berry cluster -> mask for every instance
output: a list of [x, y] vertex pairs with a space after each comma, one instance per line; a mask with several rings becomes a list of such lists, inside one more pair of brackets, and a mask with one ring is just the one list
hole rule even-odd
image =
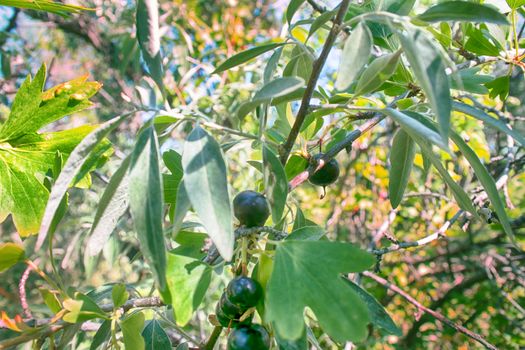
[[268, 333], [265, 328], [257, 324], [252, 324], [253, 312], [248, 314], [250, 308], [254, 307], [261, 301], [263, 294], [262, 287], [257, 281], [245, 276], [240, 276], [231, 281], [222, 295], [216, 309], [216, 317], [221, 326], [233, 329], [228, 339], [228, 350], [247, 350], [245, 349], [261, 350], [269, 349], [270, 343], [270, 338]]

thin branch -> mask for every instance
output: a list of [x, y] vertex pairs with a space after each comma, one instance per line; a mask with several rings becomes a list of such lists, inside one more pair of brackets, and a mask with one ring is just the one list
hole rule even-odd
[[308, 4], [316, 11], [322, 14], [323, 13], [327, 11], [327, 8], [319, 4], [314, 0], [307, 0]]
[[301, 103], [291, 130], [286, 141], [282, 146], [280, 150], [280, 159], [282, 164], [285, 164], [296, 140], [298, 136], [303, 123], [309, 110], [310, 102], [317, 84], [320, 74], [340, 30], [340, 26], [345, 16], [350, 4], [350, 0], [343, 0], [340, 5], [336, 18], [334, 19], [332, 27], [327, 37], [320, 56], [314, 62], [311, 75], [306, 87]]
[[426, 307], [420, 303], [415, 299], [397, 286], [389, 282], [385, 279], [371, 272], [366, 271], [362, 274], [368, 277], [392, 291], [396, 293], [418, 308], [418, 310], [423, 311], [445, 324], [451, 327], [457, 331], [464, 334], [474, 340], [483, 345], [486, 349], [497, 350], [497, 347], [490, 343], [482, 336], [469, 330], [466, 328], [454, 322], [447, 318], [442, 314]]
[[446, 232], [450, 227], [453, 224], [465, 213], [460, 209], [455, 215], [442, 226], [439, 230], [434, 233], [416, 241], [410, 242], [401, 242], [382, 249], [374, 249], [370, 251], [377, 255], [383, 255], [392, 252], [414, 247], [417, 247], [427, 245], [437, 240], [446, 236]]
[[[269, 233], [271, 238], [278, 240], [284, 239], [287, 235], [286, 233], [267, 226], [260, 227], [255, 227], [249, 228], [241, 227], [235, 230], [235, 237], [236, 239], [253, 235], [261, 233]], [[212, 264], [218, 259], [220, 255], [215, 245], [212, 245], [209, 250], [206, 257], [202, 261], [208, 264]]]

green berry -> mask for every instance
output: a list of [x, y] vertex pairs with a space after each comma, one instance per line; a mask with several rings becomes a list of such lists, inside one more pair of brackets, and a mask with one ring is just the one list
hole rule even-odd
[[223, 293], [219, 301], [218, 306], [218, 307], [227, 318], [234, 319], [239, 318], [246, 310], [232, 303], [228, 298], [226, 294], [227, 293]]
[[231, 332], [228, 338], [228, 343], [227, 350], [268, 350], [270, 347], [270, 337], [268, 333], [264, 327], [260, 325], [256, 324], [251, 324], [253, 325], [240, 327], [236, 329]]
[[249, 227], [263, 226], [270, 214], [270, 209], [266, 197], [258, 192], [248, 190], [237, 194], [233, 201], [233, 206], [235, 217], [239, 220], [240, 224]]
[[[337, 179], [340, 173], [338, 162], [334, 159], [329, 160], [324, 166], [309, 177], [310, 183], [320, 186], [326, 186], [334, 183]], [[321, 153], [314, 156], [316, 162], [324, 155]]]
[[255, 280], [251, 278], [244, 276], [240, 276], [232, 280], [228, 285], [226, 290], [226, 294], [229, 301], [233, 304], [245, 309], [256, 306], [261, 299], [263, 295], [263, 291], [261, 285]]

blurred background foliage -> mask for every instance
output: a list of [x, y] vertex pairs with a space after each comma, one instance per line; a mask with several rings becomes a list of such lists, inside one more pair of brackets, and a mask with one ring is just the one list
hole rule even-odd
[[[93, 79], [103, 83], [103, 88], [95, 97], [96, 107], [53, 124], [54, 130], [106, 120], [138, 105], [155, 106], [161, 99], [153, 81], [145, 76], [135, 33], [134, 4], [129, 1], [86, 0], [82, 5], [96, 8], [95, 12], [65, 18], [51, 14], [0, 7], [0, 119], [4, 119], [20, 82], [43, 63], [49, 66], [48, 86], [52, 86], [88, 72]], [[380, 272], [423, 304], [472, 330], [503, 349], [525, 348], [525, 266], [522, 255], [515, 254], [497, 223], [488, 224], [471, 220], [460, 222], [451, 228], [447, 238], [420, 249], [411, 249], [387, 254], [378, 265]], [[237, 70], [215, 75], [209, 75], [220, 61], [255, 44], [288, 35], [283, 18], [288, 0], [174, 0], [160, 2], [163, 61], [166, 72], [164, 81], [171, 106], [192, 105], [219, 124], [255, 132], [257, 126], [249, 116], [240, 121], [235, 115], [240, 105], [258, 87], [267, 60], [255, 60]], [[308, 219], [326, 228], [330, 238], [355, 243], [366, 249], [373, 242], [379, 247], [389, 245], [388, 238], [411, 242], [438, 230], [459, 208], [444, 190], [444, 183], [433, 170], [427, 172], [419, 155], [402, 205], [394, 212], [388, 200], [388, 156], [394, 125], [389, 119], [371, 133], [359, 139], [349, 152], [338, 156], [343, 171], [337, 183], [327, 189], [327, 196], [321, 200], [318, 188], [306, 184], [294, 192], [292, 199]], [[139, 293], [147, 294], [151, 281], [147, 268], [139, 255], [128, 213], [98, 259], [84, 259], [83, 249], [96, 207], [107, 181], [131, 146], [141, 121], [149, 117], [150, 113], [140, 113], [133, 122], [122, 125], [112, 137], [116, 155], [97, 173], [89, 190], [73, 189], [70, 195], [70, 211], [55, 236], [55, 253], [64, 283], [86, 291], [113, 282], [124, 282], [134, 286]], [[403, 332], [402, 337], [388, 336], [375, 329], [358, 349], [470, 349], [476, 346], [462, 335], [428, 317], [397, 295], [387, 293], [383, 287], [364, 278], [363, 283], [386, 307]], [[485, 128], [479, 121], [455, 114], [452, 119], [454, 129], [463, 136], [469, 136], [469, 144], [485, 162], [496, 179], [504, 170], [510, 145], [506, 136]], [[261, 159], [261, 153], [250, 146], [252, 141], [244, 140], [227, 150], [233, 192], [258, 187], [263, 177], [248, 161]], [[476, 95], [476, 100], [505, 114], [514, 128], [524, 131], [525, 84], [522, 71], [515, 69], [510, 74], [510, 93], [506, 99], [491, 98], [486, 94]], [[511, 161], [508, 185], [503, 190], [520, 241], [525, 234], [525, 174], [521, 170], [525, 163], [525, 156], [522, 151]], [[21, 265], [0, 275], [0, 309], [12, 314], [22, 313], [15, 292], [25, 267]], [[206, 318], [216, 302], [225, 279], [216, 277], [203, 307], [185, 331], [200, 337], [212, 329]], [[463, 158], [449, 158], [445, 166], [464, 187], [475, 194], [472, 172]], [[325, 149], [353, 126], [328, 115], [325, 119]], [[340, 51], [333, 49], [320, 85], [331, 92]], [[39, 280], [32, 275], [27, 285], [34, 313], [43, 308], [38, 292]], [[187, 130], [179, 128], [167, 135], [163, 149], [179, 148]], [[0, 235], [14, 241], [20, 240], [8, 220], [0, 226]], [[309, 40], [309, 45], [318, 51], [328, 31], [322, 30]], [[315, 327], [323, 349], [336, 348], [334, 344]], [[298, 40], [304, 39], [305, 32], [300, 27], [291, 33]], [[301, 17], [309, 18], [313, 11], [306, 5]], [[303, 146], [313, 151], [318, 147], [301, 139]], [[282, 52], [290, 60], [297, 52], [287, 49]], [[51, 270], [44, 251], [40, 262]], [[421, 1], [415, 9], [424, 8], [431, 1]], [[217, 134], [223, 144], [232, 137]], [[297, 208], [291, 206], [292, 217], [297, 214]], [[0, 339], [9, 337], [5, 332], [0, 332]], [[292, 110], [282, 111], [289, 119]], [[503, 64], [495, 70], [510, 69]], [[384, 96], [375, 96], [380, 104]], [[364, 98], [356, 103], [367, 103]]]

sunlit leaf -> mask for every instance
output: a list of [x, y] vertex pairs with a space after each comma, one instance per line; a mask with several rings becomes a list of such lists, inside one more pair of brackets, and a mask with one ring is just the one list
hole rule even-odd
[[278, 47], [285, 45], [285, 43], [271, 43], [254, 47], [242, 52], [238, 53], [231, 57], [226, 60], [217, 67], [212, 74], [219, 73], [244, 63], [264, 53], [272, 50]]
[[200, 127], [196, 126], [186, 140], [182, 157], [182, 164], [184, 171], [184, 185], [189, 201], [201, 220], [204, 227], [223, 258], [228, 261], [232, 258], [234, 241], [232, 209], [228, 189], [227, 170], [220, 146], [215, 139]]
[[450, 127], [451, 102], [449, 81], [445, 70], [446, 66], [440, 50], [434, 42], [426, 35], [422, 29], [411, 27], [405, 28], [405, 33], [399, 35], [406, 56], [418, 82], [425, 94], [437, 118], [439, 127], [439, 132], [444, 141], [448, 140]]
[[9, 269], [9, 268], [25, 258], [25, 252], [22, 246], [15, 243], [0, 243], [0, 272]]
[[397, 208], [403, 197], [410, 175], [415, 155], [415, 149], [414, 142], [406, 132], [402, 129], [395, 134], [390, 154], [389, 186], [389, 199], [393, 208]]
[[373, 38], [371, 33], [366, 24], [360, 22], [354, 29], [349, 37], [346, 39], [340, 61], [335, 86], [338, 90], [344, 90], [348, 88], [368, 61], [372, 50]]
[[455, 21], [464, 21], [501, 24], [509, 24], [505, 16], [492, 7], [472, 2], [462, 1], [446, 1], [433, 6], [428, 9], [423, 13], [417, 16], [418, 19], [428, 22]]
[[267, 321], [273, 323], [276, 331], [282, 339], [291, 340], [299, 339], [304, 333], [305, 328], [303, 312], [307, 306], [313, 311], [320, 325], [326, 333], [339, 342], [343, 342], [347, 340], [360, 341], [366, 337], [369, 318], [366, 306], [359, 297], [341, 278], [341, 273], [358, 272], [368, 268], [375, 262], [375, 257], [349, 244], [324, 241], [303, 241], [289, 240], [279, 244], [276, 251], [274, 268], [268, 284], [265, 305], [266, 309]]

